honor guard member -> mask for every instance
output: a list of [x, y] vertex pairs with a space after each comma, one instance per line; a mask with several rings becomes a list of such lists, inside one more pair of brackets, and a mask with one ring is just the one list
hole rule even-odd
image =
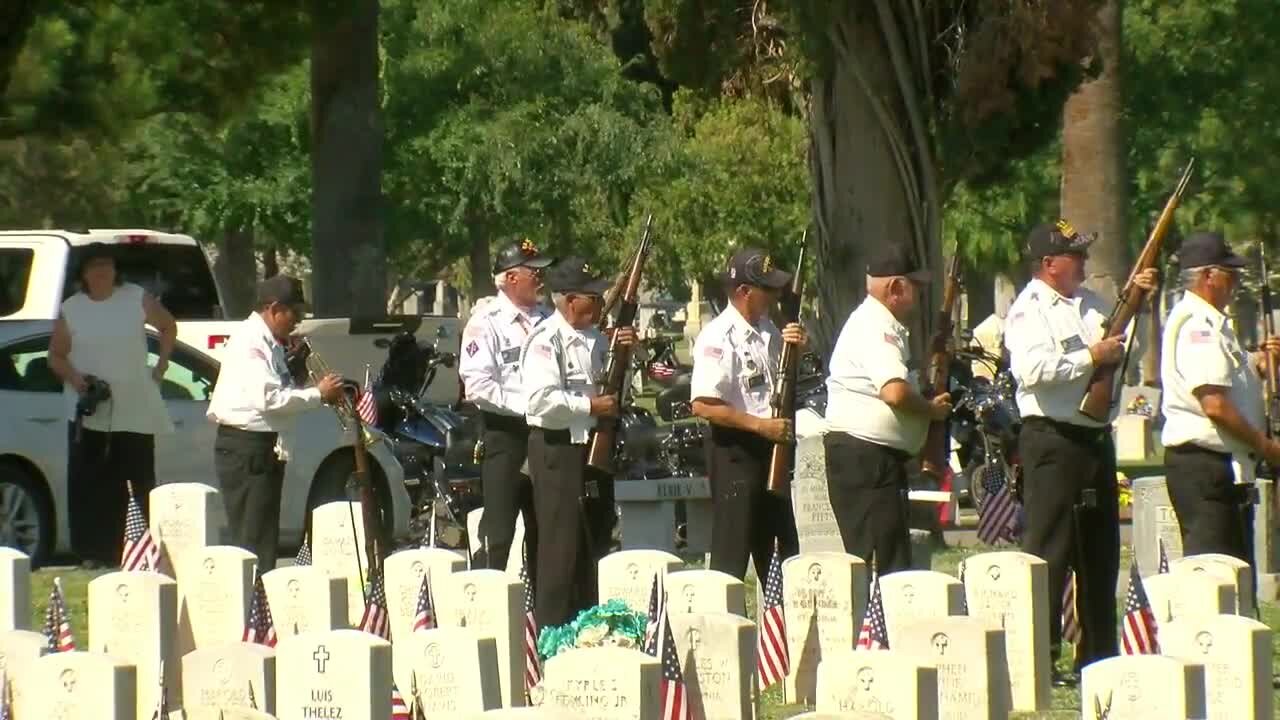
[[539, 301], [542, 272], [553, 260], [540, 254], [528, 239], [502, 249], [494, 265], [495, 299], [472, 314], [464, 330], [459, 372], [464, 388], [464, 399], [480, 408], [483, 423], [481, 473], [484, 508], [479, 527], [482, 549], [472, 565], [480, 568], [505, 569], [513, 539], [517, 516], [523, 514], [526, 550], [531, 564], [536, 555], [537, 535], [532, 486], [521, 471], [527, 456], [528, 426], [525, 420], [525, 397], [520, 384], [520, 352], [531, 330], [550, 313]]
[[875, 558], [878, 572], [885, 574], [911, 568], [906, 463], [921, 452], [931, 421], [945, 419], [951, 410], [949, 393], [926, 399], [920, 392], [919, 370], [911, 370], [910, 335], [905, 324], [914, 314], [922, 287], [931, 280], [929, 272], [920, 268], [907, 247], [891, 245], [868, 264], [867, 297], [850, 315], [839, 335], [831, 358], [826, 419], [830, 430], [824, 437], [829, 495], [846, 552], [868, 559]]
[[[586, 466], [589, 439], [598, 416], [616, 416], [619, 409], [614, 396], [597, 396], [599, 375], [604, 372], [608, 343], [597, 327], [603, 303], [602, 295], [613, 283], [593, 273], [583, 259], [572, 257], [560, 261], [547, 272], [547, 282], [557, 311], [533, 330], [521, 354], [521, 382], [525, 392], [529, 437], [529, 466], [532, 476], [535, 508], [540, 534], [537, 553], [537, 582], [535, 586], [535, 615], [544, 627], [572, 621], [577, 612], [596, 604], [596, 563], [608, 550], [614, 515], [608, 476]], [[617, 329], [619, 343], [634, 344], [635, 334], [631, 327]]]
[[[1221, 552], [1251, 563], [1248, 486], [1258, 459], [1264, 459], [1273, 467], [1280, 467], [1280, 442], [1266, 436], [1262, 382], [1257, 370], [1266, 357], [1262, 351], [1251, 356], [1242, 349], [1224, 309], [1233, 297], [1245, 259], [1232, 253], [1221, 234], [1198, 232], [1185, 239], [1178, 253], [1185, 295], [1170, 311], [1163, 337], [1161, 374], [1165, 390], [1161, 407], [1166, 421], [1162, 433], [1168, 492], [1180, 526], [1184, 555]], [[1280, 352], [1280, 338], [1271, 337], [1265, 350]]]
[[[1068, 567], [1074, 567], [1083, 640], [1077, 652], [1079, 667], [1117, 654], [1115, 592], [1119, 563], [1118, 496], [1114, 445], [1109, 424], [1088, 418], [1078, 410], [1096, 367], [1121, 363], [1125, 350], [1123, 335], [1103, 340], [1108, 308], [1096, 294], [1082, 286], [1091, 237], [1079, 234], [1064, 220], [1055, 225], [1039, 225], [1028, 234], [1027, 252], [1033, 277], [1011, 305], [1005, 335], [1012, 373], [1018, 384], [1017, 403], [1023, 422], [1018, 447], [1024, 470], [1022, 496], [1025, 512], [1022, 549], [1048, 562], [1051, 642], [1055, 658], [1061, 645], [1061, 605]], [[1140, 289], [1155, 288], [1155, 270], [1148, 270], [1134, 279]], [[1076, 678], [1058, 677], [1055, 682], [1072, 683]]]
[[219, 481], [232, 544], [256, 553], [261, 573], [275, 568], [279, 530], [279, 518], [284, 470], [283, 449], [277, 450], [279, 435], [290, 427], [298, 413], [338, 399], [342, 392], [342, 379], [334, 373], [320, 379], [314, 388], [295, 387], [286, 363], [286, 342], [306, 311], [301, 281], [279, 274], [258, 284], [256, 310], [235, 328], [224, 346], [219, 374], [206, 416], [217, 424], [213, 464]]
[[708, 471], [713, 499], [713, 519], [710, 568], [744, 579], [749, 557], [753, 559], [758, 578], [765, 578], [775, 545], [783, 559], [799, 552], [795, 521], [789, 499], [768, 492], [767, 481], [773, 443], [794, 441], [793, 421], [783, 418], [773, 419], [771, 404], [783, 341], [803, 346], [808, 340], [800, 324], [788, 324], [781, 333], [767, 315], [791, 280], [791, 274], [773, 266], [771, 259], [762, 249], [749, 248], [732, 255], [724, 278], [729, 306], [701, 330], [694, 347], [691, 390], [693, 414], [711, 423], [708, 444]]

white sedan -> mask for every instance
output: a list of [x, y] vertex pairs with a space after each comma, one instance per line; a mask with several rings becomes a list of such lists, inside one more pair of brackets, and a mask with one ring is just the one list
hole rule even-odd
[[[47, 353], [53, 323], [46, 321], [0, 322], [0, 546], [15, 547], [39, 560], [70, 549], [67, 498], [68, 429], [61, 384], [49, 368]], [[157, 483], [198, 482], [219, 487], [213, 468], [215, 425], [204, 416], [219, 369], [216, 359], [181, 342], [175, 349], [161, 389], [176, 431], [172, 434], [157, 436], [155, 450]], [[334, 411], [325, 407], [299, 415], [295, 429], [283, 438], [292, 453], [286, 466], [281, 513], [281, 544], [292, 548], [301, 542], [309, 510], [320, 503], [357, 496], [346, 487], [354, 466], [354, 454]], [[404, 473], [385, 439], [374, 430], [375, 441], [369, 446], [370, 472], [394, 538], [408, 532], [410, 500], [404, 485]], [[150, 364], [155, 364], [156, 337], [150, 336]]]

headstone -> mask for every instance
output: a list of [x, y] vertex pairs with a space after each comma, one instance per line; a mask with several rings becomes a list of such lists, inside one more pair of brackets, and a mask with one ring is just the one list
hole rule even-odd
[[13, 682], [15, 718], [38, 718], [42, 720], [81, 720], [87, 718], [98, 720], [134, 720], [138, 717], [137, 698], [137, 674], [134, 666], [123, 660], [104, 654], [76, 651], [47, 655], [35, 661]]
[[1175, 658], [1159, 655], [1131, 655], [1113, 657], [1090, 664], [1083, 669], [1081, 681], [1081, 715], [1087, 720], [1145, 720], [1149, 718], [1206, 718], [1205, 702], [1204, 669], [1202, 665], [1185, 663]]
[[165, 686], [170, 704], [177, 706], [181, 697], [181, 675], [178, 662], [173, 652], [177, 622], [177, 584], [167, 576], [152, 572], [114, 572], [97, 577], [88, 585], [89, 651], [107, 654], [134, 665], [137, 673], [137, 713], [148, 718], [158, 703], [161, 662], [164, 663]]
[[267, 572], [262, 577], [278, 638], [301, 633], [340, 629], [348, 626], [348, 597], [345, 578], [331, 576], [324, 570], [314, 566], [288, 566]]
[[161, 567], [165, 573], [176, 576], [186, 565], [186, 556], [199, 548], [223, 543], [226, 524], [224, 505], [218, 490], [211, 486], [199, 483], [168, 483], [157, 486], [150, 493], [150, 531], [161, 549]]
[[841, 552], [800, 553], [783, 562], [784, 611], [786, 622], [790, 660], [790, 672], [786, 680], [785, 695], [789, 702], [814, 703], [818, 667], [826, 653], [852, 648], [856, 643], [861, 621], [867, 606], [868, 572], [865, 563], [858, 557]]
[[[931, 531], [919, 528], [909, 528], [908, 532], [910, 545], [911, 559], [911, 568], [917, 570], [930, 570], [932, 566], [932, 561], [935, 545]], [[928, 501], [931, 508], [930, 512], [935, 512], [936, 505], [935, 501]], [[911, 491], [913, 493], [928, 491]]]
[[362, 510], [359, 504], [345, 501], [335, 501], [316, 507], [312, 512], [312, 528], [313, 566], [326, 571], [330, 576], [345, 579], [347, 596], [347, 623], [352, 627], [357, 627], [363, 615], [365, 604], [364, 591], [364, 581], [369, 567], [366, 555]]
[[398, 651], [397, 684], [408, 703], [412, 703], [411, 696], [415, 696], [426, 717], [454, 717], [501, 708], [497, 646], [493, 637], [482, 637], [474, 630], [467, 628], [439, 628], [413, 633], [396, 641], [394, 649]]
[[183, 579], [179, 586], [179, 620], [176, 656], [181, 657], [195, 649], [222, 645], [241, 640], [252, 594], [257, 559], [254, 553], [235, 546], [208, 546], [194, 550], [187, 555], [187, 566], [181, 572]]
[[882, 713], [885, 717], [938, 720], [938, 671], [928, 660], [895, 650], [863, 650], [843, 649], [826, 654], [818, 667], [816, 709], [819, 713], [842, 717], [848, 713]]
[[193, 651], [182, 657], [183, 707], [202, 706], [251, 708], [270, 713], [276, 709], [276, 652], [274, 648], [254, 643], [237, 642]]
[[28, 556], [17, 550], [6, 547], [0, 547], [0, 631], [29, 629], [31, 616], [30, 585], [31, 564]]
[[957, 720], [1005, 720], [1011, 711], [1010, 682], [1005, 646], [1004, 631], [980, 619], [969, 617], [943, 617], [923, 620], [904, 625], [896, 641], [891, 634], [891, 647], [933, 661], [938, 673], [938, 707], [940, 716]]
[[810, 712], [792, 716], [792, 720], [892, 720], [891, 716], [882, 713], [867, 711], [851, 711], [853, 712], [834, 713]]
[[880, 577], [881, 593], [890, 648], [898, 648], [897, 632], [905, 625], [920, 620], [941, 619], [951, 615], [964, 615], [964, 586], [956, 578], [941, 572], [917, 570], [897, 572]]
[[496, 645], [501, 700], [504, 707], [521, 706], [525, 704], [524, 691], [524, 584], [509, 573], [488, 569], [460, 572], [447, 576], [437, 592], [439, 624], [443, 627], [465, 627], [484, 637], [492, 638]]
[[1187, 572], [1172, 572], [1144, 578], [1143, 583], [1157, 625], [1179, 618], [1205, 615], [1234, 614], [1236, 610], [1236, 599], [1234, 585], [1203, 573]]
[[391, 710], [392, 662], [390, 643], [374, 635], [356, 630], [343, 629], [324, 632], [312, 632], [282, 639], [277, 646], [277, 715], [280, 720], [313, 720], [319, 718], [349, 720], [387, 720]]
[[825, 462], [825, 451], [822, 435], [800, 438], [797, 443], [794, 475], [791, 487], [791, 494], [801, 553], [822, 552], [844, 552], [844, 546], [829, 498]]
[[41, 657], [48, 653], [48, 641], [42, 633], [25, 630], [11, 630], [0, 633], [0, 674], [5, 674], [11, 682]]
[[1272, 686], [1272, 632], [1267, 626], [1250, 618], [1228, 615], [1184, 618], [1167, 623], [1158, 628], [1162, 654], [1204, 666], [1207, 710], [1208, 720], [1268, 719], [1273, 717], [1274, 697]]
[[745, 585], [738, 579], [726, 573], [713, 570], [692, 569], [669, 572], [666, 577], [665, 584], [668, 597], [669, 612], [726, 612], [746, 617]]
[[471, 716], [475, 720], [505, 720], [582, 720], [583, 716], [563, 708], [541, 706], [539, 707], [505, 708], [488, 711]]
[[276, 720], [276, 716], [248, 708], [240, 707], [224, 707], [197, 706], [193, 707], [185, 707], [183, 711], [185, 716], [184, 720]]
[[661, 669], [658, 660], [638, 650], [613, 647], [600, 647], [568, 650], [554, 656], [544, 664], [544, 707], [568, 709], [586, 720], [659, 720], [661, 713], [660, 685]]
[[669, 618], [694, 717], [710, 720], [753, 720], [752, 696], [753, 680], [756, 670], [756, 625], [740, 616], [726, 613], [672, 613]]
[[[518, 577], [523, 559], [524, 528], [523, 517], [519, 513], [516, 517], [514, 533], [506, 564], [506, 571]], [[468, 534], [469, 550], [473, 558], [483, 549], [483, 539], [479, 530], [480, 522], [483, 515], [483, 508], [476, 508], [468, 513], [466, 519]], [[534, 562], [534, 558], [530, 558], [530, 562]]]
[[624, 550], [607, 555], [598, 562], [598, 595], [601, 603], [611, 599], [620, 599], [636, 612], [647, 612], [650, 594], [654, 576], [660, 572], [665, 575], [678, 570], [684, 564], [680, 558], [667, 552], [656, 550]]
[[466, 570], [466, 558], [457, 552], [441, 548], [419, 548], [399, 551], [388, 556], [384, 561], [385, 589], [388, 605], [392, 638], [406, 637], [412, 629], [423, 579], [429, 575], [428, 583], [433, 597], [436, 593], [435, 589], [447, 575]]
[[1254, 506], [1252, 542], [1253, 560], [1258, 597], [1259, 601], [1274, 602], [1280, 600], [1280, 557], [1276, 554], [1280, 547], [1280, 524], [1277, 523], [1275, 485], [1274, 480], [1255, 478], [1255, 485], [1258, 493], [1257, 502]]
[[673, 478], [634, 480], [621, 480], [615, 484], [615, 501], [620, 511], [621, 545], [624, 550], [643, 549], [674, 551], [676, 527], [675, 501], [684, 501], [686, 508], [687, 551], [695, 552], [702, 547], [709, 528], [702, 514], [709, 506], [711, 497], [709, 480], [705, 477], [679, 477]]
[[1037, 712], [1049, 710], [1051, 665], [1049, 641], [1049, 605], [1047, 563], [1036, 556], [1019, 552], [993, 552], [971, 556], [963, 561], [965, 589], [969, 616], [987, 621], [989, 625], [1003, 628], [1012, 689], [1012, 702], [1014, 711]]
[[1113, 436], [1118, 461], [1144, 462], [1153, 452], [1152, 421], [1150, 417], [1134, 414], [1122, 414], [1116, 418], [1113, 427]]
[[1170, 572], [1191, 572], [1204, 573], [1221, 581], [1231, 583], [1235, 592], [1237, 604], [1235, 613], [1252, 617], [1255, 613], [1252, 569], [1248, 563], [1232, 556], [1223, 554], [1199, 554], [1184, 557], [1170, 563]]
[[1159, 541], [1162, 541], [1167, 558], [1172, 561], [1182, 556], [1182, 548], [1180, 528], [1168, 494], [1167, 485], [1164, 476], [1133, 479], [1132, 484], [1133, 509], [1132, 514], [1133, 546], [1140, 573], [1144, 577], [1157, 574], [1159, 562]]

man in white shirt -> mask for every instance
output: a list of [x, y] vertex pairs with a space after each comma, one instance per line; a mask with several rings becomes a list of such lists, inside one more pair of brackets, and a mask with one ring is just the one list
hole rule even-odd
[[915, 313], [922, 286], [931, 280], [928, 270], [921, 269], [906, 246], [891, 245], [868, 264], [867, 296], [843, 326], [833, 351], [828, 381], [827, 432], [824, 438], [829, 496], [846, 552], [870, 561], [874, 556], [878, 573], [886, 574], [911, 568], [906, 463], [921, 452], [931, 420], [944, 420], [952, 410], [949, 393], [928, 399], [921, 395], [919, 369], [911, 370], [910, 335], [905, 324]]
[[[534, 613], [542, 627], [570, 622], [578, 612], [597, 603], [596, 569], [599, 558], [607, 553], [614, 516], [610, 479], [586, 464], [589, 439], [597, 416], [616, 416], [619, 410], [615, 396], [598, 396], [598, 381], [605, 368], [608, 343], [597, 327], [605, 293], [612, 283], [595, 275], [580, 257], [562, 259], [547, 272], [547, 282], [558, 310], [532, 331], [520, 355], [521, 381], [525, 392], [527, 421], [530, 426], [529, 461], [539, 533]], [[635, 343], [634, 328], [616, 329], [619, 343]]]
[[511, 549], [517, 515], [524, 515], [525, 547], [531, 566], [537, 555], [537, 533], [532, 486], [521, 470], [527, 456], [528, 426], [525, 420], [525, 398], [520, 382], [520, 351], [531, 330], [547, 317], [549, 311], [539, 303], [542, 270], [552, 263], [552, 259], [541, 255], [528, 239], [500, 250], [494, 266], [496, 297], [470, 317], [464, 330], [459, 370], [464, 388], [464, 399], [480, 408], [483, 425], [481, 471], [484, 509], [479, 529], [481, 550], [471, 566], [479, 568], [504, 569]]
[[[1235, 292], [1246, 260], [1232, 252], [1220, 233], [1197, 232], [1186, 238], [1178, 252], [1185, 294], [1171, 310], [1164, 330], [1161, 373], [1165, 391], [1162, 399], [1164, 459], [1169, 496], [1179, 522], [1184, 554], [1221, 553], [1251, 562], [1250, 522], [1252, 507], [1248, 490], [1257, 461], [1264, 458], [1272, 467], [1280, 467], [1280, 441], [1266, 436], [1262, 382], [1257, 370], [1266, 363], [1266, 352], [1249, 355], [1243, 350], [1224, 311]], [[1280, 338], [1271, 337], [1265, 350], [1280, 352]], [[1240, 473], [1233, 469], [1233, 458]]]
[[296, 388], [286, 363], [285, 348], [289, 336], [304, 315], [306, 306], [300, 280], [280, 275], [262, 281], [257, 288], [257, 309], [232, 332], [223, 350], [219, 375], [206, 416], [218, 424], [214, 462], [226, 513], [232, 544], [256, 553], [261, 574], [276, 568], [279, 520], [284, 465], [275, 452], [279, 433], [287, 429], [297, 413], [337, 400], [342, 392], [342, 380], [336, 373], [320, 379], [314, 388]]
[[[1119, 565], [1118, 497], [1115, 450], [1109, 425], [1087, 417], [1078, 410], [1096, 367], [1123, 361], [1124, 336], [1102, 339], [1109, 312], [1103, 300], [1082, 285], [1091, 237], [1078, 234], [1070, 224], [1061, 220], [1056, 226], [1040, 225], [1030, 232], [1026, 250], [1034, 277], [1011, 305], [1004, 335], [1012, 374], [1018, 383], [1017, 404], [1023, 421], [1018, 447], [1024, 473], [1021, 491], [1025, 512], [1022, 549], [1045, 560], [1049, 568], [1050, 638], [1055, 658], [1061, 645], [1061, 599], [1069, 566], [1075, 570], [1077, 607], [1082, 628], [1082, 647], [1077, 649], [1079, 667], [1117, 654], [1115, 591]], [[1133, 278], [1136, 285], [1147, 292], [1155, 288], [1157, 277], [1153, 268]], [[1058, 677], [1058, 684], [1072, 684], [1075, 677]]]
[[792, 420], [772, 417], [772, 402], [783, 341], [803, 346], [808, 339], [801, 325], [792, 322], [780, 332], [767, 315], [791, 280], [791, 274], [775, 267], [769, 255], [759, 248], [745, 248], [731, 256], [724, 278], [729, 305], [700, 331], [694, 347], [691, 392], [693, 414], [709, 422], [708, 472], [713, 500], [713, 520], [710, 568], [743, 579], [750, 559], [754, 564], [758, 579], [764, 581], [775, 546], [783, 559], [799, 552], [795, 521], [789, 498], [768, 492], [767, 481], [773, 444], [795, 442]]

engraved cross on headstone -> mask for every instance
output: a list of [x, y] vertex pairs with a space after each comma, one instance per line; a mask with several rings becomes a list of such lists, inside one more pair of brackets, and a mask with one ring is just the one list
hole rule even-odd
[[321, 645], [313, 655], [313, 658], [316, 662], [317, 672], [321, 674], [325, 673], [325, 667], [330, 656], [330, 655], [325, 646]]

